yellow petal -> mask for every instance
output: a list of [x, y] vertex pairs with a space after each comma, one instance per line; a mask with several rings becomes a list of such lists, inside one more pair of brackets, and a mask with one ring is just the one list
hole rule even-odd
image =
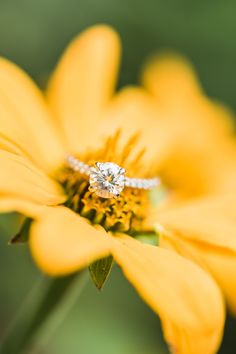
[[[176, 129], [175, 149], [173, 149], [171, 153], [164, 162], [162, 168], [162, 175], [165, 183], [172, 189], [188, 196], [192, 196], [221, 193], [229, 193], [234, 189], [236, 174], [236, 145], [234, 140], [228, 137], [222, 138], [218, 138], [209, 134], [208, 140], [202, 138], [203, 126], [202, 130], [198, 130], [199, 139], [189, 134], [183, 134]], [[172, 128], [174, 131], [174, 124]]]
[[44, 205], [55, 205], [64, 201], [65, 197], [62, 190], [59, 185], [42, 172], [28, 160], [21, 156], [10, 153], [6, 151], [0, 150], [0, 163], [1, 167], [0, 180], [0, 198], [12, 198], [21, 199]]
[[113, 93], [116, 79], [120, 48], [119, 39], [117, 35], [110, 27], [103, 25], [98, 25], [87, 30], [75, 39], [68, 48], [60, 61], [58, 66], [51, 80], [48, 93], [49, 101], [60, 122], [61, 128], [64, 133], [68, 148], [71, 152], [76, 152], [82, 148], [86, 147], [95, 126], [98, 122], [101, 114]]
[[213, 244], [216, 246], [236, 252], [236, 240], [235, 236], [236, 214], [236, 195], [226, 196], [204, 198], [200, 198], [197, 200], [191, 202], [185, 203], [181, 206], [177, 206], [168, 210], [167, 209], [162, 212], [158, 210], [156, 217], [156, 222], [163, 226], [165, 229], [176, 232], [180, 236], [191, 240], [198, 241], [208, 244]]
[[[172, 112], [172, 119], [178, 120], [184, 130], [191, 125], [200, 127], [201, 125], [211, 131], [217, 132], [221, 134], [233, 130], [234, 124], [232, 118], [232, 113], [225, 107], [218, 103], [216, 103], [205, 98], [199, 82], [191, 64], [183, 57], [176, 55], [167, 54], [154, 57], [146, 66], [143, 73], [143, 81], [144, 85], [156, 98], [159, 104], [164, 104], [167, 109]], [[203, 130], [202, 134], [206, 134]]]
[[194, 261], [199, 264], [212, 274], [222, 290], [225, 297], [230, 310], [236, 316], [236, 280], [235, 282], [236, 274], [236, 257], [235, 253], [229, 251], [223, 248], [215, 247], [214, 243], [213, 241], [211, 246], [203, 243], [192, 242], [192, 241], [175, 235], [175, 233], [171, 233], [163, 230], [161, 241], [161, 246], [169, 249], [174, 250], [183, 256], [188, 258]]
[[0, 195], [0, 212], [3, 213], [18, 212], [28, 217], [33, 219], [37, 219], [38, 217], [44, 213], [49, 210], [50, 207], [49, 207], [36, 203], [23, 199], [17, 198], [7, 197]]
[[86, 220], [65, 207], [55, 207], [48, 211], [37, 221], [33, 225], [30, 234], [30, 247], [33, 257], [40, 268], [46, 273], [50, 275], [63, 275], [80, 269], [88, 265], [93, 261], [109, 255], [110, 251], [110, 237], [105, 231], [99, 230], [89, 224]]
[[18, 155], [27, 156], [27, 155], [13, 140], [9, 138], [7, 138], [0, 133], [0, 147], [1, 149], [6, 151], [11, 152]]
[[202, 202], [194, 203], [188, 206], [184, 206], [160, 213], [160, 211], [157, 216], [157, 220], [161, 224], [156, 226], [162, 236], [161, 241], [162, 246], [174, 249], [182, 255], [191, 259], [198, 263], [212, 273], [222, 290], [226, 298], [228, 304], [232, 312], [236, 313], [236, 239], [235, 235], [236, 225], [236, 196], [214, 198]]
[[212, 248], [207, 248], [199, 246], [196, 250], [199, 256], [199, 262], [204, 265], [212, 274], [215, 278], [222, 290], [225, 296], [228, 305], [231, 312], [236, 316], [236, 280], [235, 282], [236, 274], [236, 255], [229, 252], [225, 252], [221, 250], [215, 250]]
[[185, 102], [187, 97], [193, 97], [200, 94], [201, 90], [196, 76], [190, 64], [183, 58], [177, 55], [165, 54], [160, 55], [150, 59], [145, 66], [142, 78], [144, 85], [161, 101], [166, 101], [171, 102], [174, 104], [179, 105], [179, 100]]
[[[9, 151], [9, 145], [10, 144], [15, 144], [22, 154], [28, 156], [38, 165], [50, 171], [58, 167], [65, 157], [65, 152], [56, 133], [56, 129], [53, 125], [53, 120], [47, 108], [42, 95], [36, 86], [26, 74], [19, 68], [5, 59], [1, 58], [0, 61], [0, 131], [2, 137], [9, 141], [7, 150]], [[5, 144], [0, 141], [0, 147], [6, 148]]]
[[164, 335], [167, 341], [176, 352], [180, 354], [200, 354], [198, 353], [211, 354], [216, 353], [218, 347], [221, 339], [224, 322], [224, 307], [221, 294], [217, 286], [211, 277], [204, 271], [193, 263], [179, 256], [175, 253], [164, 249], [140, 243], [128, 236], [122, 235], [114, 239], [115, 240], [113, 254], [118, 264], [120, 265], [129, 281], [133, 284], [141, 296], [152, 308], [160, 317], [163, 325]]

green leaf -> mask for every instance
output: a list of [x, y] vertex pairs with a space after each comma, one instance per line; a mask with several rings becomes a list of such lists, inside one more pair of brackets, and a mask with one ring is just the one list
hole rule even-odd
[[28, 218], [26, 218], [20, 230], [9, 242], [10, 245], [15, 244], [20, 244], [28, 242], [30, 228], [32, 221], [32, 219]]
[[96, 261], [89, 266], [89, 269], [91, 277], [94, 283], [99, 290], [101, 290], [111, 270], [113, 262], [113, 257], [111, 256], [104, 258], [97, 261]]

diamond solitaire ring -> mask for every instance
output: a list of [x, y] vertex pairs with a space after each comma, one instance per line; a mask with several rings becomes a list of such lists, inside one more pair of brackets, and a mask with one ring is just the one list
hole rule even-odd
[[67, 163], [73, 170], [85, 175], [89, 176], [90, 189], [97, 195], [103, 198], [111, 198], [118, 197], [125, 187], [133, 188], [138, 189], [150, 190], [160, 185], [160, 179], [156, 178], [143, 179], [141, 178], [130, 178], [125, 175], [126, 171], [125, 169], [112, 162], [96, 162], [95, 166], [91, 166], [79, 160], [70, 154], [67, 158]]

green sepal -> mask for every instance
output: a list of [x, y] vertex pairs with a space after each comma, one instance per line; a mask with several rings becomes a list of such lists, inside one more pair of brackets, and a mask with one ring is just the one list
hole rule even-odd
[[10, 245], [17, 244], [22, 244], [28, 242], [29, 237], [29, 233], [32, 221], [32, 219], [30, 218], [26, 218], [20, 230], [9, 242]]
[[89, 270], [91, 278], [98, 289], [101, 290], [104, 285], [104, 284], [108, 277], [112, 267], [113, 263], [113, 258], [112, 256], [108, 256], [110, 257], [103, 258], [97, 261], [96, 261], [89, 266]]
[[136, 234], [135, 239], [136, 239], [143, 243], [149, 244], [154, 246], [158, 246], [159, 244], [159, 238], [158, 234], [154, 233], [145, 233], [137, 235]]

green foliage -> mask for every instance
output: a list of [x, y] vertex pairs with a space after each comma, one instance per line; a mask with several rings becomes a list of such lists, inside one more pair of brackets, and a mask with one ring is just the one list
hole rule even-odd
[[236, 23], [235, 18], [236, 4], [235, 0], [178, 0], [148, 0], [144, 1], [138, 0], [30, 0], [12, 1], [0, 0], [0, 52], [22, 66], [42, 84], [54, 67], [59, 55], [70, 40], [86, 27], [99, 23], [107, 23], [115, 27], [121, 35], [123, 44], [123, 62], [121, 70], [120, 85], [137, 82], [139, 77], [140, 68], [147, 56], [158, 49], [169, 48], [179, 51], [189, 57], [195, 64], [204, 86], [209, 94], [226, 102], [236, 108], [235, 97], [236, 87], [235, 70], [236, 50], [235, 41]]

